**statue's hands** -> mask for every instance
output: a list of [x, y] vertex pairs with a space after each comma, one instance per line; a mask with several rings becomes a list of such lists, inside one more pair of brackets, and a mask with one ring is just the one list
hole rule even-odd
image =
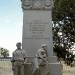
[[27, 62], [27, 58], [24, 58], [24, 64], [28, 63]]
[[39, 66], [37, 66], [36, 69], [39, 69]]
[[12, 66], [12, 70], [15, 70], [14, 66]]
[[25, 60], [24, 63], [25, 64], [26, 64]]
[[15, 60], [12, 56], [11, 61], [12, 63], [16, 61]]
[[14, 62], [12, 59], [11, 62]]

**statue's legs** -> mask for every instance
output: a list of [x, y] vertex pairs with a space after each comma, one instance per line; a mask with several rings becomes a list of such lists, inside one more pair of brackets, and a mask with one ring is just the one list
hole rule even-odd
[[21, 66], [20, 72], [22, 73], [19, 75], [24, 75], [24, 70], [25, 72], [24, 67], [24, 65], [23, 64], [19, 66]]
[[41, 75], [49, 75], [49, 72], [48, 65], [44, 65], [46, 66], [40, 66], [40, 69]]
[[14, 66], [13, 75], [24, 75], [24, 65], [21, 63], [15, 63]]
[[21, 75], [21, 71], [19, 70], [21, 70], [21, 66], [18, 64], [16, 64], [14, 72], [14, 75]]

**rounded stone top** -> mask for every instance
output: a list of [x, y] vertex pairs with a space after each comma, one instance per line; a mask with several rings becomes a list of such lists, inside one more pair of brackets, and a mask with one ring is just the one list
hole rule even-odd
[[46, 44], [42, 44], [41, 47], [46, 47], [47, 45]]
[[21, 0], [22, 4], [22, 8], [26, 10], [51, 10], [53, 6], [53, 0]]

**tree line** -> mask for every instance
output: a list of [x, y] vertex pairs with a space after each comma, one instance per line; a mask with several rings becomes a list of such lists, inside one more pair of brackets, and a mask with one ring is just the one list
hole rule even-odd
[[9, 56], [9, 50], [8, 50], [4, 48], [0, 48], [0, 57], [4, 57], [5, 58]]
[[75, 43], [75, 0], [54, 0], [54, 5], [52, 13], [53, 13], [52, 17], [53, 23], [53, 30], [52, 28], [53, 32], [53, 40], [54, 48], [53, 46], [54, 50], [54, 51], [57, 55], [57, 56], [62, 58], [65, 59], [66, 54], [69, 54], [67, 53], [72, 54], [70, 51], [72, 47]]

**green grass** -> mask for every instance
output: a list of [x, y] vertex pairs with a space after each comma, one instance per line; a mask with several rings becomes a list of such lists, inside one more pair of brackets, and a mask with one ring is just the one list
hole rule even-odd
[[12, 65], [10, 61], [0, 61], [0, 75], [12, 75]]

